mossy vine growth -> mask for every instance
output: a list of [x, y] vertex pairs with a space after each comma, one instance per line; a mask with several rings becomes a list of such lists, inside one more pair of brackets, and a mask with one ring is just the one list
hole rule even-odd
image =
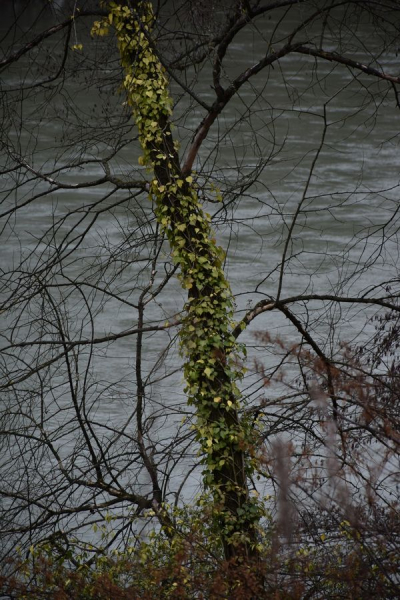
[[233, 297], [223, 270], [224, 251], [216, 243], [210, 223], [210, 217], [201, 206], [192, 175], [183, 176], [176, 144], [171, 131], [172, 102], [168, 89], [168, 78], [154, 48], [150, 35], [154, 20], [151, 2], [138, 1], [134, 9], [124, 4], [108, 3], [109, 17], [94, 24], [93, 34], [106, 35], [111, 25], [116, 34], [121, 61], [125, 74], [123, 83], [138, 131], [143, 155], [138, 161], [154, 174], [149, 186], [150, 197], [154, 204], [156, 217], [170, 245], [173, 259], [180, 269], [179, 277], [182, 287], [188, 291], [180, 337], [181, 351], [185, 359], [184, 372], [189, 403], [195, 407], [197, 439], [201, 446], [205, 485], [212, 493], [214, 504], [214, 521], [222, 540], [226, 557], [255, 554], [257, 550], [256, 530], [261, 514], [256, 498], [250, 497], [247, 482], [254, 468], [254, 448], [249, 425], [239, 417], [239, 391], [236, 385], [242, 374], [236, 365], [240, 350], [232, 333]]

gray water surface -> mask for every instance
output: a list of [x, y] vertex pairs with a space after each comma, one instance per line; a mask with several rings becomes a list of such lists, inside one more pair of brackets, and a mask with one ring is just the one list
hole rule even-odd
[[[243, 86], [211, 129], [197, 157], [195, 178], [204, 192], [206, 209], [212, 216], [218, 241], [227, 252], [226, 271], [237, 305], [237, 321], [260, 300], [276, 298], [281, 279], [280, 298], [328, 294], [350, 297], [384, 295], [387, 285], [398, 286], [399, 168], [398, 111], [389, 85], [328, 62], [315, 65], [314, 59], [292, 54]], [[78, 41], [83, 43], [83, 52], [70, 52], [65, 81], [32, 88], [40, 77], [46, 78], [56, 69], [64, 45], [61, 35], [45, 41], [34, 64], [29, 54], [2, 74], [2, 93], [15, 89], [13, 102], [3, 105], [3, 129], [13, 154], [3, 154], [2, 211], [27, 203], [4, 220], [2, 254], [5, 345], [42, 339], [53, 343], [61, 354], [60, 330], [69, 341], [98, 339], [137, 328], [139, 296], [148, 285], [143, 326], [152, 327], [178, 322], [186, 296], [175, 276], [170, 278], [158, 295], [151, 295], [173, 268], [167, 245], [162, 245], [148, 195], [109, 184], [84, 185], [104, 177], [106, 160], [111, 173], [123, 180], [147, 180], [149, 175], [137, 162], [140, 155], [135, 128], [118, 90], [120, 74], [113, 40], [91, 40], [87, 25], [78, 25]], [[33, 372], [52, 356], [52, 349], [35, 346], [7, 351], [2, 362], [10, 380], [33, 373], [20, 383], [20, 402], [30, 402], [30, 415], [45, 428], [66, 464], [74, 457], [76, 470], [87, 468], [87, 451], [79, 445], [71, 387], [86, 406], [98, 438], [116, 452], [112, 462], [128, 486], [146, 493], [151, 482], [143, 470], [135, 470], [120, 453], [135, 431], [136, 373], [136, 334], [90, 346], [77, 345], [69, 366], [64, 358], [41, 371]], [[161, 456], [193, 410], [185, 405], [184, 385], [177, 340], [178, 326], [144, 334], [142, 354], [147, 442]], [[300, 301], [290, 306], [326, 354], [337, 357], [342, 343], [360, 344], [374, 333], [373, 306]], [[300, 342], [299, 334], [278, 310], [259, 315], [240, 338], [248, 347], [247, 365], [250, 371], [243, 381], [243, 393], [250, 405], [265, 395], [258, 373], [252, 373], [255, 358], [271, 371], [283, 352], [269, 353], [255, 337], [256, 331], [279, 337], [287, 347]], [[229, 50], [224, 78], [226, 84], [263, 55], [270, 24], [262, 22], [260, 32], [246, 28]], [[174, 83], [170, 84], [176, 103], [174, 116], [182, 157], [204, 114]], [[197, 460], [195, 450], [186, 462], [177, 459], [191, 433], [187, 428], [169, 457], [161, 459], [166, 489], [176, 491], [191, 464]], [[206, 103], [213, 101], [209, 64], [186, 74], [186, 80]], [[399, 61], [390, 50], [382, 59], [389, 72], [395, 72]], [[285, 376], [294, 382], [299, 367], [289, 359]], [[198, 471], [189, 480], [187, 495], [193, 494], [199, 480]], [[57, 466], [51, 452], [44, 457], [48, 473]], [[279, 396], [287, 387], [278, 381], [268, 394]], [[55, 18], [46, 12], [31, 32]], [[18, 454], [13, 448], [2, 465], [9, 480], [8, 459]], [[221, 189], [223, 202], [217, 204], [211, 184]], [[9, 171], [16, 154], [24, 157], [19, 167]], [[287, 236], [296, 215], [281, 272]], [[31, 396], [26, 381], [40, 392]], [[40, 52], [50, 55], [44, 68]], [[5, 405], [9, 412], [15, 400], [8, 398]], [[68, 369], [72, 364], [74, 372], [68, 383]], [[370, 24], [366, 23], [363, 35], [368, 37]], [[22, 83], [26, 90], [22, 97], [18, 89]], [[362, 50], [352, 58], [363, 60]], [[290, 19], [282, 29], [293, 27]]]

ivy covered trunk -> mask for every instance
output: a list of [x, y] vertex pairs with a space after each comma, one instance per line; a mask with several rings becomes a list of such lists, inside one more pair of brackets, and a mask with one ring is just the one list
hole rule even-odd
[[257, 527], [261, 511], [255, 498], [249, 496], [248, 478], [253, 469], [251, 434], [248, 424], [239, 418], [240, 396], [236, 383], [242, 375], [236, 363], [240, 351], [232, 332], [233, 298], [223, 270], [224, 251], [216, 244], [209, 218], [200, 204], [192, 176], [187, 174], [183, 175], [176, 144], [173, 139], [170, 125], [172, 100], [169, 95], [166, 73], [154, 50], [150, 35], [154, 19], [151, 2], [140, 1], [132, 4], [136, 7], [110, 2], [108, 19], [95, 23], [93, 32], [104, 36], [111, 25], [116, 31], [122, 66], [125, 70], [124, 85], [138, 130], [143, 154], [139, 162], [150, 168], [154, 175], [150, 185], [150, 195], [158, 222], [169, 242], [174, 262], [179, 266], [181, 286], [188, 291], [180, 337], [181, 351], [185, 359], [184, 373], [189, 404], [195, 406], [197, 439], [201, 447], [205, 485], [212, 493], [214, 522], [222, 541], [226, 558], [255, 555], [257, 551]]

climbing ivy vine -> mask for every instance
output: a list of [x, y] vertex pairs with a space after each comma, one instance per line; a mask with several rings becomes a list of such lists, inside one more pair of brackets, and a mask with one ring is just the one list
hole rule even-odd
[[155, 50], [150, 34], [155, 20], [150, 1], [138, 1], [134, 8], [113, 2], [108, 4], [109, 13], [107, 18], [94, 23], [92, 34], [106, 35], [112, 26], [116, 34], [121, 61], [125, 74], [123, 84], [139, 134], [143, 154], [138, 163], [146, 166], [152, 174], [149, 191], [157, 220], [170, 245], [173, 260], [179, 267], [179, 277], [182, 287], [188, 291], [180, 335], [180, 347], [185, 360], [184, 369], [188, 402], [195, 407], [197, 439], [201, 448], [205, 484], [213, 495], [215, 524], [221, 536], [227, 558], [241, 553], [252, 554], [257, 550], [256, 528], [261, 515], [260, 508], [255, 498], [250, 497], [247, 482], [254, 469], [255, 453], [249, 424], [239, 417], [240, 395], [236, 382], [242, 377], [241, 369], [237, 366], [240, 349], [232, 333], [234, 300], [223, 270], [224, 252], [217, 244], [212, 229], [209, 216], [204, 210], [199, 200], [193, 176], [182, 173], [177, 147], [171, 132], [172, 101], [168, 89], [168, 76]]

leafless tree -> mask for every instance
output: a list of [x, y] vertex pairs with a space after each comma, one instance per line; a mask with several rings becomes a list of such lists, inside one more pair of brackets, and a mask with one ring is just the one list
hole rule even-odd
[[[333, 541], [348, 528], [360, 535], [358, 545], [374, 565], [382, 539], [390, 546], [379, 567], [393, 590], [398, 582], [389, 562], [398, 552], [399, 361], [397, 337], [400, 293], [398, 259], [399, 199], [398, 146], [400, 3], [396, 0], [336, 0], [160, 1], [153, 2], [156, 18], [153, 43], [169, 78], [174, 101], [173, 118], [183, 174], [192, 174], [226, 255], [225, 269], [238, 305], [234, 334], [247, 348], [247, 374], [242, 382], [242, 418], [253, 421], [259, 480], [248, 483], [273, 512], [275, 553], [295, 551], [312, 540], [321, 547], [321, 534]], [[123, 548], [131, 538], [139, 538], [157, 516], [162, 526], [179, 527], [161, 505], [191, 503], [200, 486], [201, 468], [193, 426], [193, 409], [186, 405], [177, 340], [185, 300], [168, 247], [148, 200], [150, 174], [139, 163], [138, 133], [121, 91], [122, 71], [113, 35], [91, 38], [92, 23], [108, 13], [98, 2], [3, 2], [1, 72], [1, 228], [3, 243], [1, 263], [2, 371], [0, 487], [3, 558], [47, 538], [61, 554], [92, 541], [95, 554], [103, 544], [94, 531], [112, 518], [112, 532], [105, 545]]]

